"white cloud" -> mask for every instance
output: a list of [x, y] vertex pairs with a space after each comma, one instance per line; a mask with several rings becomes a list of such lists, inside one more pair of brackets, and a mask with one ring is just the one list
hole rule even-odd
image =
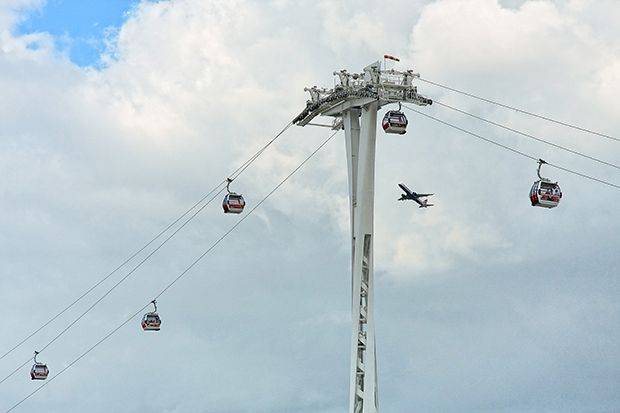
[[505, 262], [505, 257], [503, 253], [497, 251], [505, 251], [513, 247], [500, 227], [487, 223], [476, 222], [470, 223], [471, 218], [455, 215], [448, 211], [443, 211], [426, 217], [414, 226], [407, 227], [399, 234], [393, 236], [392, 242], [387, 243], [385, 247], [379, 246], [377, 262], [382, 263], [396, 278], [408, 278], [433, 277], [442, 272], [453, 269], [457, 266], [486, 266], [492, 263]]
[[[102, 69], [80, 69], [54, 49], [54, 38], [44, 33], [17, 36], [12, 30], [25, 13], [43, 5], [35, 0], [0, 4], [0, 119], [0, 243], [0, 301], [8, 323], [0, 347], [4, 349], [91, 283], [250, 155], [303, 108], [303, 86], [332, 84], [331, 72], [344, 67], [354, 72], [387, 52], [399, 55], [429, 78], [613, 133], [618, 129], [619, 55], [618, 28], [594, 24], [618, 13], [616, 3], [518, 2], [509, 9], [492, 0], [419, 2], [323, 2], [319, 3], [178, 0], [140, 3], [114, 35]], [[427, 411], [475, 411], [498, 400], [514, 410], [536, 384], [538, 372], [527, 367], [548, 360], [549, 377], [559, 379], [567, 372], [551, 364], [585, 365], [584, 372], [617, 365], [617, 336], [618, 307], [613, 305], [618, 222], [615, 192], [554, 170], [566, 193], [561, 206], [552, 212], [530, 208], [526, 195], [535, 176], [535, 165], [412, 115], [410, 131], [402, 137], [378, 135], [375, 237], [377, 282], [382, 409], [400, 410], [415, 403]], [[206, 411], [270, 412], [298, 410], [329, 412], [346, 407], [349, 332], [343, 318], [349, 312], [349, 224], [343, 142], [340, 135], [174, 290], [161, 303], [166, 329], [156, 338], [128, 328], [28, 403], [25, 409], [72, 410], [188, 410], [203, 402]], [[148, 265], [46, 355], [56, 371], [173, 276], [234, 221], [214, 205]], [[233, 184], [253, 205], [325, 138], [327, 131], [294, 127]], [[421, 83], [419, 91], [432, 97], [457, 102], [465, 108], [617, 162], [620, 155], [615, 146], [456, 97]], [[430, 107], [427, 111], [528, 151], [617, 182], [614, 172]], [[617, 392], [606, 392], [595, 378], [579, 376], [576, 382], [549, 387], [557, 392], [586, 389], [611, 411], [618, 406]], [[424, 211], [396, 201], [401, 180], [420, 190], [434, 192], [436, 207]], [[561, 411], [590, 403], [589, 395], [569, 407], [548, 394], [532, 397], [535, 407], [518, 411]], [[461, 377], [489, 373], [504, 384], [500, 390], [462, 383]], [[576, 327], [603, 306], [605, 319], [587, 326], [599, 342], [592, 344]], [[25, 393], [22, 380], [0, 389], [0, 400], [13, 400]], [[509, 353], [522, 349], [518, 375], [502, 375]], [[557, 357], [552, 347], [569, 339], [575, 342], [575, 359]], [[442, 388], [454, 388], [458, 403], [445, 399]], [[589, 362], [583, 355], [594, 347], [603, 355]], [[411, 356], [419, 370], [411, 373], [403, 359]], [[617, 384], [617, 374], [606, 371], [603, 382]], [[563, 305], [582, 302], [561, 318]], [[540, 338], [553, 326], [553, 337]], [[28, 346], [44, 342], [45, 334]], [[155, 391], [155, 384], [171, 391]]]
[[4, 35], [10, 33], [16, 23], [25, 19], [25, 12], [28, 12], [39, 9], [45, 4], [45, 0], [4, 0], [0, 5], [0, 31], [2, 31]]

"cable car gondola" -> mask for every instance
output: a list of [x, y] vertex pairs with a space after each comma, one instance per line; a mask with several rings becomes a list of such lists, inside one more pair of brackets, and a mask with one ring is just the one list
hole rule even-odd
[[225, 195], [222, 206], [223, 206], [224, 213], [228, 213], [239, 214], [243, 212], [245, 205], [245, 201], [242, 195], [230, 191], [229, 186], [233, 179], [228, 178], [226, 188], [228, 193]]
[[44, 380], [48, 377], [49, 371], [48, 367], [43, 363], [37, 362], [36, 358], [39, 353], [38, 351], [35, 351], [34, 356], [34, 363], [31, 369], [30, 374], [31, 380]]
[[386, 133], [399, 134], [405, 134], [408, 123], [408, 121], [405, 115], [401, 110], [401, 105], [399, 102], [399, 110], [391, 110], [386, 113], [382, 121], [382, 127]]
[[144, 331], [159, 331], [161, 324], [161, 319], [157, 312], [156, 299], [151, 302], [154, 306], [154, 311], [144, 314], [142, 320], [141, 325]]
[[531, 205], [546, 208], [553, 208], [558, 206], [562, 197], [562, 193], [560, 187], [557, 182], [553, 182], [546, 178], [544, 178], [540, 175], [540, 171], [542, 164], [546, 164], [545, 160], [539, 159], [539, 164], [537, 172], [539, 180], [534, 182], [530, 191], [530, 197]]

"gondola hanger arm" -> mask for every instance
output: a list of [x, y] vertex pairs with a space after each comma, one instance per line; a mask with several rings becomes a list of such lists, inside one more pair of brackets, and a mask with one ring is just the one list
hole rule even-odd
[[544, 180], [546, 179], [542, 177], [540, 173], [541, 168], [543, 164], [547, 164], [547, 162], [542, 159], [539, 159], [538, 162], [539, 166], [538, 164], [537, 174], [540, 180]]

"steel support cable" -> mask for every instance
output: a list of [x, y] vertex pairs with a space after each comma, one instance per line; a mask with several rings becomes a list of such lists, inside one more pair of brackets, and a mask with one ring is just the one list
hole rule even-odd
[[561, 145], [552, 142], [518, 130], [502, 124], [493, 121], [468, 112], [438, 101], [433, 98], [433, 103], [471, 117], [504, 129], [523, 136], [527, 137], [554, 147], [602, 164], [618, 169], [620, 169], [620, 166], [588, 155]]
[[18, 407], [27, 400], [34, 395], [51, 382], [71, 367], [80, 360], [105, 341], [124, 326], [137, 316], [148, 307], [152, 304], [150, 302], [143, 307], [122, 323], [103, 337], [86, 351], [82, 353], [79, 357], [75, 359], [70, 363], [53, 376], [46, 380], [45, 382], [35, 389], [21, 400], [8, 409], [5, 413], [9, 413]]
[[[155, 297], [156, 299], [162, 296], [194, 267], [231, 233], [298, 171], [336, 135], [339, 131], [335, 131], [325, 140], [275, 187], [266, 195], [250, 210], [245, 214], [206, 250], [199, 256], [184, 270], [158, 293]], [[35, 389], [7, 410], [4, 413], [9, 413], [15, 409], [50, 383], [104, 342], [124, 326], [140, 314], [151, 305], [151, 300], [143, 306], [124, 321], [100, 339], [66, 366]]]
[[262, 199], [245, 215], [226, 232], [190, 265], [171, 282], [158, 294], [154, 297], [157, 299], [169, 289], [189, 271], [196, 265], [220, 243], [224, 239], [244, 221], [274, 193], [285, 183], [300, 169], [318, 152], [339, 132], [338, 130], [334, 132], [325, 140], [288, 175]]
[[544, 120], [583, 132], [588, 133], [614, 141], [620, 142], [620, 138], [616, 137], [572, 124], [554, 119], [547, 116], [541, 115], [522, 109], [479, 96], [475, 95], [471, 93], [454, 88], [419, 77], [418, 79], [426, 83], [434, 85], [447, 90], [489, 103], [524, 114]]
[[[480, 135], [445, 121], [407, 106], [403, 105], [406, 109], [445, 125], [482, 140], [522, 156], [538, 162], [539, 158], [528, 154], [495, 141], [484, 137]], [[620, 185], [615, 184], [589, 175], [548, 162], [544, 164], [555, 168], [590, 180], [595, 181], [620, 190]]]
[[[1, 360], [18, 348], [28, 340], [38, 333], [79, 302], [91, 292], [126, 265], [147, 248], [200, 204], [217, 189], [225, 183], [225, 181], [221, 181], [218, 185], [211, 190], [207, 194], [181, 215], [170, 223], [154, 237], [139, 249], [133, 253], [112, 271], [98, 281], [67, 306], [44, 323], [0, 356], [0, 360]], [[3, 379], [0, 384], [4, 381]]]
[[233, 180], [235, 179], [243, 173], [257, 158], [261, 156], [264, 151], [272, 144], [287, 130], [293, 125], [293, 122], [291, 121], [277, 134], [260, 149], [247, 161], [233, 172], [229, 177]]
[[[114, 284], [101, 296], [96, 300], [85, 310], [40, 349], [39, 354], [44, 351], [61, 337], [75, 325], [80, 320], [88, 314], [96, 306], [132, 275], [148, 260], [156, 253], [171, 239], [200, 213], [205, 208], [217, 197], [219, 196], [224, 189], [222, 187], [218, 192], [198, 209], [155, 248], [140, 261], [126, 274]], [[27, 360], [0, 381], [0, 385], [12, 376], [30, 361], [29, 357]]]
[[[7, 356], [44, 328], [50, 324], [80, 301], [100, 285], [117, 272], [134, 258], [142, 252], [202, 203], [220, 187], [219, 192], [204, 205], [184, 223], [169, 237], [153, 251], [123, 278], [121, 282], [134, 272], [156, 252], [171, 238], [190, 221], [222, 192], [223, 188], [220, 188], [226, 181], [224, 180], [219, 183], [190, 208], [169, 224], [145, 245], [135, 252], [112, 271], [96, 283], [66, 307], [3, 354], [0, 358], [0, 360]], [[286, 126], [264, 145], [253, 155], [230, 174], [236, 179], [239, 176], [270, 146], [287, 130], [293, 125], [290, 121]], [[0, 385], [28, 363], [31, 357], [23, 363], [0, 381]], [[89, 311], [112, 291], [109, 291], [92, 306], [87, 311]], [[69, 328], [85, 315], [83, 313], [79, 318], [70, 324]], [[64, 334], [67, 329], [64, 329], [60, 335]], [[39, 351], [42, 352], [50, 343]], [[120, 283], [117, 283], [112, 289], [116, 288]], [[59, 337], [58, 335], [52, 342]]]

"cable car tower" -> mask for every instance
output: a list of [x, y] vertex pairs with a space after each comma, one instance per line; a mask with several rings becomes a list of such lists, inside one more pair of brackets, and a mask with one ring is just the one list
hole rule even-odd
[[[403, 71], [381, 69], [381, 62], [377, 61], [363, 69], [363, 73], [348, 73], [345, 69], [334, 73], [340, 82], [332, 89], [314, 87], [305, 89], [311, 96], [305, 108], [293, 121], [297, 125], [328, 126], [335, 130], [344, 128], [346, 145], [352, 238], [352, 317], [350, 395], [349, 413], [374, 413], [378, 412], [376, 352], [373, 308], [374, 304], [373, 236], [374, 228], [375, 148], [378, 109], [385, 105], [403, 102], [424, 106], [432, 104], [431, 100], [419, 95], [412, 81], [420, 75], [411, 70]], [[331, 125], [310, 123], [316, 116], [327, 116], [335, 118]]]

